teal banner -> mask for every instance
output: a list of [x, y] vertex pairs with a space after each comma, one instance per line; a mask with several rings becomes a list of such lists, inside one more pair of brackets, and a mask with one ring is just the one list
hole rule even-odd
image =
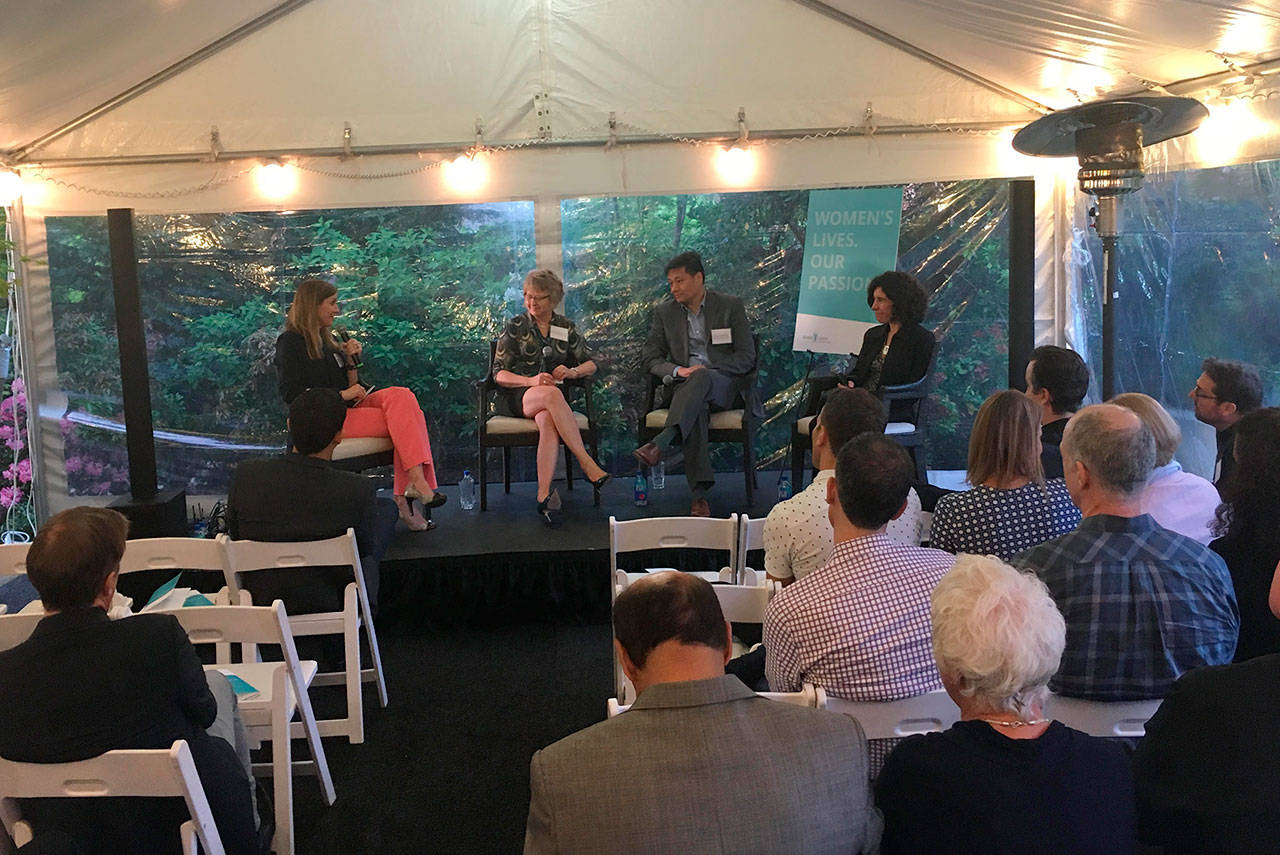
[[879, 273], [896, 268], [903, 193], [901, 186], [870, 188], [810, 191], [805, 241], [793, 350], [848, 354], [859, 349], [864, 332], [876, 323], [866, 300], [866, 284]]

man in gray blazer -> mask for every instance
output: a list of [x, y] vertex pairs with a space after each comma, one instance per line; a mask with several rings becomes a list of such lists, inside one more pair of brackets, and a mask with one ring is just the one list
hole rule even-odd
[[634, 455], [644, 465], [656, 466], [673, 442], [681, 443], [692, 500], [691, 515], [707, 517], [711, 514], [705, 495], [715, 481], [709, 457], [708, 434], [710, 411], [731, 408], [750, 382], [756, 359], [755, 344], [741, 299], [705, 289], [703, 262], [697, 252], [684, 252], [671, 259], [665, 268], [673, 299], [656, 306], [641, 358], [646, 370], [662, 379], [669, 400], [666, 426], [653, 441], [635, 450]]
[[524, 848], [525, 854], [593, 852], [628, 853], [851, 853], [876, 851], [881, 829], [881, 817], [869, 801], [866, 740], [860, 727], [851, 717], [759, 698], [722, 669], [729, 655], [729, 631], [711, 584], [692, 575], [669, 570], [638, 581], [617, 597], [614, 607], [615, 644], [624, 670], [639, 693], [631, 710], [565, 738], [535, 754], [531, 763], [531, 801]]

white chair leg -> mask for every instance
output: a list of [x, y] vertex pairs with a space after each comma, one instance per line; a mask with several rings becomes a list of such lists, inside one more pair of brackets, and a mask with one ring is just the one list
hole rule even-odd
[[[300, 723], [306, 738], [320, 784], [325, 804], [332, 807], [336, 800], [336, 793], [309, 697], [305, 686], [296, 686], [293, 691], [299, 710]], [[295, 732], [291, 726], [291, 735]]]
[[294, 855], [292, 765], [291, 737], [288, 711], [290, 707], [288, 682], [285, 675], [286, 667], [282, 664], [275, 672], [273, 687], [274, 696], [278, 699], [272, 714], [271, 724], [272, 740], [272, 758], [276, 827], [273, 839], [273, 848], [276, 855]]
[[349, 725], [348, 737], [351, 744], [359, 744], [364, 742], [361, 667], [356, 585], [352, 583], [346, 587], [344, 603], [345, 681], [347, 700], [347, 718]]
[[388, 704], [388, 697], [376, 634], [373, 624], [372, 612], [369, 606], [366, 589], [362, 586], [358, 586], [358, 591], [361, 609], [361, 622], [365, 628], [367, 640], [371, 653], [371, 658], [381, 706], [385, 708]]

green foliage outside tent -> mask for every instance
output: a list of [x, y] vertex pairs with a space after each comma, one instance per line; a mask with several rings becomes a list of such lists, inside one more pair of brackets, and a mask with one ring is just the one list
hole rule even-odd
[[[365, 376], [377, 385], [402, 384], [416, 391], [427, 415], [438, 471], [446, 484], [475, 466], [476, 383], [485, 369], [489, 341], [521, 306], [520, 278], [535, 265], [533, 204], [516, 203], [312, 211], [139, 216], [136, 223], [156, 428], [169, 433], [157, 443], [162, 485], [199, 493], [224, 492], [234, 461], [282, 446], [284, 421], [272, 364], [273, 347], [297, 277], [310, 272], [333, 275], [339, 285], [344, 322], [366, 342]], [[742, 296], [761, 339], [760, 382], [768, 419], [757, 446], [762, 467], [781, 467], [808, 357], [791, 350], [808, 193], [793, 191], [676, 196], [568, 199], [560, 206], [567, 309], [603, 359], [597, 402], [604, 430], [603, 462], [617, 473], [630, 470], [637, 412], [646, 382], [637, 362], [652, 303], [666, 295], [662, 264], [677, 250], [698, 249], [706, 260], [709, 286]], [[941, 340], [935, 397], [929, 409], [931, 467], [962, 468], [969, 421], [984, 397], [1006, 383], [1006, 181], [910, 185], [900, 246], [900, 267], [918, 272], [934, 295], [926, 325], [936, 328]], [[76, 496], [127, 491], [123, 435], [109, 428], [122, 411], [104, 217], [57, 217], [46, 219], [58, 378], [69, 404], [61, 423], [69, 487]], [[532, 477], [532, 455], [516, 454], [518, 480]], [[739, 460], [728, 448], [718, 451], [720, 469], [735, 470]], [[814, 371], [843, 366], [844, 358], [820, 358]]]

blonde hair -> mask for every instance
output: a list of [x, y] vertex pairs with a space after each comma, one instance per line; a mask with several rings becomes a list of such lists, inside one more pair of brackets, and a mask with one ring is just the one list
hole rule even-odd
[[319, 306], [327, 299], [337, 294], [337, 287], [328, 280], [316, 277], [308, 277], [298, 282], [293, 301], [287, 313], [285, 329], [301, 334], [306, 344], [308, 354], [311, 359], [318, 359], [324, 356], [326, 350], [337, 350], [338, 346], [330, 330], [320, 326], [318, 312]]
[[560, 304], [564, 295], [564, 285], [558, 274], [549, 269], [538, 269], [529, 272], [523, 280], [523, 285], [534, 289], [549, 296], [554, 306]]
[[990, 395], [981, 406], [974, 420], [970, 438], [967, 465], [967, 480], [975, 486], [991, 480], [1003, 482], [1026, 478], [1039, 484], [1044, 484], [1043, 467], [1037, 449], [1040, 426], [1040, 408], [1029, 398], [1016, 390], [1003, 390]]
[[1146, 426], [1153, 436], [1156, 447], [1156, 467], [1167, 465], [1172, 459], [1181, 442], [1182, 434], [1178, 424], [1159, 402], [1146, 394], [1129, 392], [1114, 396], [1109, 402], [1133, 411]]
[[1021, 572], [993, 556], [961, 554], [931, 594], [932, 648], [939, 672], [959, 678], [961, 694], [978, 700], [991, 709], [1026, 715], [1045, 700], [1048, 682], [1058, 669], [1065, 644], [1065, 622], [1045, 584], [1032, 573]]

